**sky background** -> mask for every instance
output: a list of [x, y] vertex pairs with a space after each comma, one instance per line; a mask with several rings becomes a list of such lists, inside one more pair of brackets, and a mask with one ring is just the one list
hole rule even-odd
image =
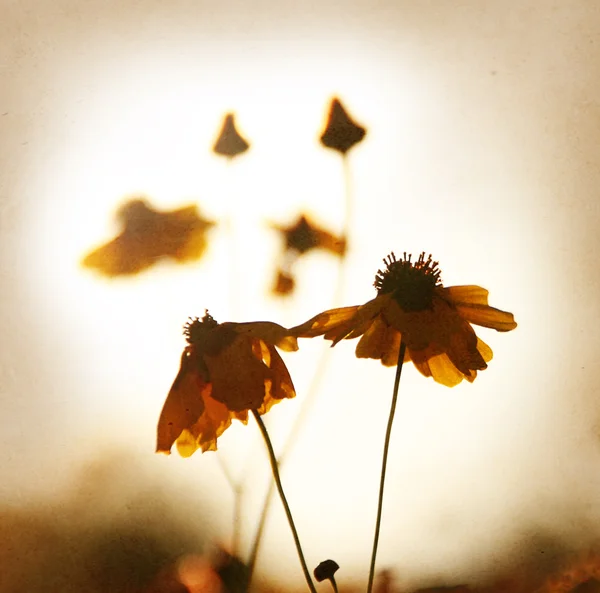
[[[507, 0], [335, 2], [155, 1], [0, 1], [0, 248], [2, 348], [0, 352], [1, 502], [7, 507], [65, 499], [82, 469], [102, 462], [131, 478], [131, 488], [157, 481], [185, 517], [197, 499], [213, 510], [209, 527], [225, 542], [229, 536], [232, 498], [215, 453], [185, 459], [154, 455], [156, 420], [179, 364], [185, 318], [209, 310], [218, 321], [270, 320], [292, 326], [333, 305], [338, 262], [331, 255], [310, 255], [300, 266], [297, 295], [284, 303], [268, 295], [280, 241], [267, 222], [289, 223], [303, 210], [336, 233], [342, 229], [345, 198], [341, 158], [318, 144], [329, 101], [336, 95], [369, 133], [350, 154], [353, 207], [342, 305], [360, 304], [374, 297], [373, 278], [388, 252], [431, 252], [440, 263], [444, 284], [478, 284], [490, 290], [490, 304], [514, 313], [519, 329], [507, 334], [478, 330], [496, 357], [474, 383], [448, 389], [422, 377], [409, 365], [403, 374], [392, 444], [379, 556], [381, 565], [394, 566], [403, 583], [482, 578], [558, 540], [586, 548], [600, 533], [600, 407], [597, 401], [599, 335], [598, 312], [600, 140], [600, 7], [586, 1]], [[353, 342], [342, 343], [330, 352], [322, 340], [302, 341], [300, 353], [284, 354], [299, 393], [295, 401], [279, 404], [266, 418], [280, 447], [299, 409], [319, 356], [329, 357], [316, 402], [282, 473], [310, 566], [332, 556], [357, 581], [367, 578], [381, 451], [394, 374], [374, 361], [355, 360]], [[162, 265], [134, 279], [107, 281], [77, 266], [82, 255], [115, 235], [113, 213], [124, 198], [140, 193], [164, 209], [196, 202], [204, 216], [233, 226], [238, 277], [231, 279], [229, 236], [223, 223], [212, 232], [206, 258], [188, 267]], [[245, 480], [243, 543], [248, 546], [269, 474], [255, 425], [232, 427], [219, 441], [221, 459], [236, 476]], [[301, 578], [285, 519], [276, 500], [259, 569], [289, 584]], [[232, 110], [252, 149], [229, 165], [210, 152], [223, 116]]]

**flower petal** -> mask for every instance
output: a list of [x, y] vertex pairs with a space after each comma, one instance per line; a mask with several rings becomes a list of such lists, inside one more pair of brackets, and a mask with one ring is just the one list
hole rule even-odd
[[492, 360], [493, 356], [493, 352], [489, 346], [479, 338], [477, 340], [477, 349], [482, 356], [483, 359], [486, 363]]
[[464, 378], [468, 378], [456, 368], [446, 353], [444, 353], [433, 357], [428, 360], [428, 363], [431, 374], [435, 381], [449, 387], [452, 387], [460, 383]]
[[247, 336], [251, 338], [257, 338], [274, 345], [285, 351], [298, 351], [298, 346], [296, 336], [291, 333], [291, 331], [275, 323], [266, 321], [254, 322], [238, 323], [228, 322], [220, 324], [223, 327], [229, 327], [239, 334]]
[[290, 329], [293, 334], [299, 337], [313, 337], [321, 335], [333, 342], [332, 346], [336, 344], [343, 339], [351, 339], [362, 335], [389, 301], [390, 295], [382, 295], [358, 307], [347, 307], [329, 310], [319, 314], [303, 324]]
[[498, 331], [504, 332], [512, 330], [516, 328], [517, 324], [512, 313], [506, 312], [484, 305], [456, 305], [456, 309], [461, 316], [470, 323], [494, 329]]
[[473, 286], [458, 286], [448, 287], [440, 289], [440, 296], [445, 300], [452, 304], [464, 319], [470, 323], [494, 329], [498, 331], [509, 331], [517, 327], [513, 314], [488, 306], [488, 291], [482, 287], [471, 285]]
[[156, 452], [170, 454], [172, 446], [184, 430], [192, 426], [204, 412], [204, 396], [210, 394], [211, 385], [205, 381], [198, 369], [193, 351], [186, 349], [182, 355], [180, 370], [169, 392], [160, 416], [157, 429], [157, 443]]
[[469, 304], [488, 305], [488, 299], [489, 291], [484, 288], [474, 285], [465, 285], [463, 286], [457, 286], [447, 287], [439, 289], [444, 299], [450, 301], [454, 304]]
[[203, 414], [199, 417], [197, 421], [182, 433], [176, 442], [178, 452], [183, 457], [190, 457], [196, 450], [201, 449], [202, 452], [217, 450], [217, 440], [231, 424], [233, 419], [237, 419], [247, 424], [247, 411], [236, 412], [228, 409], [227, 406], [216, 400], [209, 395], [204, 395], [205, 408]]
[[369, 324], [369, 326], [359, 341], [356, 350], [356, 354], [357, 358], [369, 358], [379, 360], [386, 366], [393, 366], [397, 365], [400, 345], [400, 334], [396, 329], [390, 326], [379, 316]]
[[290, 328], [290, 332], [297, 337], [308, 338], [324, 335], [328, 331], [338, 327], [353, 317], [359, 307], [357, 306], [346, 307], [333, 309], [322, 312], [300, 325]]

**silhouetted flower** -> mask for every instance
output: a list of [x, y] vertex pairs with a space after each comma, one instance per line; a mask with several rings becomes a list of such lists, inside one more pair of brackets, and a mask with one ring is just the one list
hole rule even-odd
[[159, 419], [157, 433], [157, 452], [169, 453], [175, 441], [180, 455], [188, 458], [199, 448], [204, 451], [217, 449], [217, 439], [230, 425], [234, 417], [246, 424], [249, 410], [255, 410], [262, 415], [281, 399], [295, 397], [293, 384], [287, 369], [275, 346], [287, 351], [298, 350], [297, 341], [285, 328], [270, 322], [231, 323], [217, 323], [207, 312], [202, 319], [190, 319], [183, 329], [188, 343], [181, 357], [181, 367], [168, 395]]
[[295, 287], [295, 282], [292, 269], [298, 257], [314, 249], [321, 249], [342, 257], [346, 250], [346, 238], [338, 237], [314, 224], [304, 215], [300, 215], [295, 223], [289, 226], [271, 224], [272, 228], [280, 232], [284, 242], [284, 248], [275, 283], [273, 287], [273, 293], [280, 295], [287, 295], [292, 293]]
[[213, 151], [218, 154], [231, 158], [243, 153], [249, 148], [248, 142], [240, 135], [235, 126], [234, 114], [228, 113], [225, 117], [220, 133], [213, 147]]
[[488, 291], [478, 286], [466, 286], [442, 287], [438, 263], [422, 253], [414, 263], [409, 255], [398, 261], [393, 253], [384, 260], [386, 267], [385, 271], [378, 270], [374, 284], [378, 292], [377, 297], [363, 305], [328, 310], [289, 331], [298, 337], [312, 337], [323, 335], [335, 344], [341, 340], [361, 337], [356, 349], [356, 357], [377, 359], [387, 366], [397, 365], [401, 338], [406, 346], [405, 361], [411, 360], [422, 374], [448, 386], [453, 386], [465, 379], [471, 382], [475, 379], [478, 370], [484, 370], [492, 357], [492, 351], [475, 333], [470, 323], [502, 331], [509, 331], [517, 327], [512, 314], [487, 306]]
[[352, 147], [363, 139], [366, 133], [366, 129], [355, 122], [348, 114], [338, 98], [334, 98], [331, 103], [326, 127], [320, 139], [323, 145], [328, 148], [335, 150], [345, 155]]
[[104, 275], [111, 277], [136, 274], [149, 268], [162, 258], [168, 258], [183, 263], [200, 259], [207, 247], [206, 232], [215, 223], [201, 217], [196, 206], [192, 205], [171, 211], [155, 211], [144, 199], [134, 199], [125, 203], [116, 213], [123, 230], [116, 238], [86, 255], [82, 261], [82, 266], [95, 270]]
[[295, 251], [299, 254], [303, 254], [313, 249], [322, 249], [338, 255], [344, 255], [346, 247], [346, 240], [342, 237], [338, 237], [319, 227], [308, 219], [305, 215], [300, 215], [295, 223], [290, 226], [284, 226], [273, 224], [272, 227], [280, 232], [283, 236], [285, 243], [285, 249]]

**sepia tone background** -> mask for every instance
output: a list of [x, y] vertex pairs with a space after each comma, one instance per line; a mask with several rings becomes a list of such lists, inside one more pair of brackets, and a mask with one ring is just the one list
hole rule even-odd
[[[598, 279], [600, 109], [598, 99], [600, 8], [588, 1], [292, 2], [19, 1], [0, 0], [0, 264], [2, 277], [0, 375], [1, 501], [4, 509], [53, 514], [60, 507], [66, 522], [114, 520], [136, 507], [143, 522], [160, 521], [171, 512], [200, 538], [229, 541], [233, 498], [214, 453], [185, 459], [153, 455], [156, 421], [180, 360], [183, 321], [208, 309], [218, 321], [268, 319], [290, 326], [336, 304], [359, 304], [373, 297], [374, 275], [389, 251], [430, 252], [439, 260], [445, 284], [480, 284], [490, 290], [490, 304], [514, 312], [520, 328], [507, 335], [480, 330], [496, 357], [475, 382], [449, 390], [405, 368], [394, 432], [379, 557], [381, 566], [393, 567], [404, 585], [485, 578], [503, 567], [571, 546], [589, 548], [599, 534]], [[394, 372], [373, 361], [355, 361], [351, 342], [330, 351], [319, 396], [282, 473], [311, 567], [332, 556], [357, 583], [365, 580], [374, 518], [380, 455]], [[216, 229], [204, 260], [187, 268], [162, 265], [134, 279], [107, 281], [79, 268], [80, 257], [115, 234], [112, 216], [124, 197], [144, 193], [159, 209], [197, 202], [203, 214], [232, 230], [238, 264], [231, 278], [229, 234]], [[269, 294], [279, 240], [267, 222], [288, 223], [302, 210], [337, 233], [343, 228], [344, 186], [341, 159], [317, 143], [331, 97], [338, 96], [369, 134], [350, 154], [353, 206], [343, 303], [332, 303], [338, 262], [325, 255], [310, 255], [299, 270], [299, 290], [291, 300], [277, 300]], [[255, 425], [233, 427], [220, 440], [220, 456], [236, 476], [245, 478], [243, 545], [248, 547], [269, 476]], [[298, 391], [297, 400], [277, 406], [267, 417], [276, 443], [282, 444], [327, 344], [314, 340], [286, 358]], [[291, 586], [302, 578], [279, 501], [275, 501], [258, 570]], [[229, 165], [210, 152], [223, 115], [232, 110], [252, 150]]]

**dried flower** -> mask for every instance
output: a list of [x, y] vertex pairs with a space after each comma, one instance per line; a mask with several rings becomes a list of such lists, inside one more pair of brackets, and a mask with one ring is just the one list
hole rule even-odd
[[405, 361], [411, 360], [423, 375], [447, 386], [453, 386], [465, 379], [471, 382], [476, 378], [478, 370], [484, 370], [492, 357], [492, 351], [475, 333], [470, 323], [505, 332], [517, 327], [512, 314], [490, 307], [487, 302], [488, 291], [478, 286], [442, 287], [438, 263], [422, 253], [414, 263], [409, 255], [398, 261], [393, 253], [385, 259], [386, 269], [377, 273], [374, 285], [378, 292], [377, 297], [363, 305], [333, 309], [321, 313], [304, 323], [289, 330], [297, 337], [312, 337], [323, 335], [335, 344], [341, 340], [361, 337], [356, 349], [356, 357], [377, 359], [387, 366], [397, 365], [401, 338], [406, 345]]
[[204, 451], [217, 449], [217, 439], [230, 425], [234, 418], [246, 423], [249, 409], [264, 415], [279, 400], [295, 397], [295, 390], [289, 373], [275, 346], [287, 351], [297, 350], [297, 340], [284, 328], [272, 322], [218, 323], [206, 312], [202, 319], [190, 319], [183, 329], [188, 343], [181, 357], [181, 367], [168, 395], [159, 419], [157, 433], [157, 452], [169, 453], [175, 442], [181, 456], [189, 457], [198, 449]]
[[235, 115], [229, 112], [225, 117], [220, 133], [213, 147], [213, 151], [218, 154], [229, 158], [233, 158], [238, 155], [246, 151], [249, 147], [248, 143], [239, 133], [236, 128], [234, 119]]
[[325, 129], [320, 139], [323, 145], [328, 148], [335, 150], [345, 155], [352, 147], [363, 139], [366, 133], [366, 129], [358, 124], [350, 117], [338, 98], [334, 98], [331, 103], [328, 117]]
[[117, 237], [86, 255], [82, 261], [82, 266], [93, 269], [106, 276], [111, 277], [136, 274], [149, 268], [162, 258], [166, 258], [182, 263], [198, 260], [204, 254], [207, 245], [206, 231], [216, 224], [200, 216], [196, 205], [186, 206], [175, 210], [162, 212], [155, 210], [143, 199], [134, 199], [125, 203], [117, 212], [117, 217], [123, 229]]

